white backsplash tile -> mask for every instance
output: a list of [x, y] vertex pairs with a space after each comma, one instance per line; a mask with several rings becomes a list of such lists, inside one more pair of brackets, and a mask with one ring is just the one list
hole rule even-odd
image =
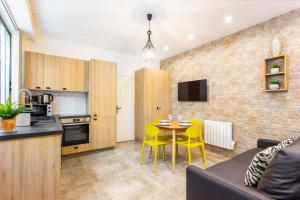
[[87, 107], [87, 93], [79, 92], [61, 92], [47, 91], [43, 92], [39, 91], [35, 91], [34, 90], [33, 95], [40, 95], [44, 93], [48, 93], [53, 95], [54, 99], [54, 101], [50, 104], [54, 107], [52, 109], [53, 115], [69, 115], [84, 114], [88, 114]]

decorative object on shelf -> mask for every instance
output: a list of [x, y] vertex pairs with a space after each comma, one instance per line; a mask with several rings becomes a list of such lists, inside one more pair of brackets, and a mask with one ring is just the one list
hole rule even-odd
[[283, 43], [281, 37], [277, 34], [275, 34], [273, 39], [272, 42], [271, 50], [272, 54], [274, 57], [277, 56], [281, 55], [282, 51], [282, 49]]
[[[286, 55], [282, 55], [278, 56], [265, 59], [264, 74], [264, 90], [267, 92], [283, 92], [288, 90], [288, 56]], [[278, 81], [279, 82], [274, 82], [274, 81]], [[273, 81], [274, 85], [272, 83]]]
[[4, 131], [12, 131], [15, 129], [16, 119], [15, 117], [20, 113], [23, 111], [23, 106], [19, 105], [15, 102], [12, 103], [10, 97], [9, 96], [4, 104], [1, 103], [0, 106], [0, 110], [1, 126]]
[[270, 89], [272, 90], [276, 90], [280, 88], [280, 81], [278, 80], [271, 80], [270, 83]]
[[277, 63], [273, 63], [271, 66], [271, 71], [270, 69], [271, 73], [271, 74], [275, 74], [280, 72], [280, 67]]
[[143, 56], [145, 61], [151, 61], [155, 58], [156, 52], [155, 48], [152, 43], [151, 40], [151, 36], [152, 32], [150, 28], [150, 22], [152, 18], [152, 14], [148, 13], [150, 14], [147, 14], [148, 24], [148, 32], [147, 30], [148, 39], [146, 44], [144, 48], [143, 49]]

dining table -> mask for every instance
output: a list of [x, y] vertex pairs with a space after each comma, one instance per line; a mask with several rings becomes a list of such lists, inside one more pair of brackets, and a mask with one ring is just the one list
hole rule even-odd
[[184, 125], [184, 126], [178, 121], [171, 121], [170, 124], [166, 125], [162, 125], [159, 123], [153, 123], [153, 125], [154, 125], [160, 129], [163, 130], [167, 131], [171, 131], [172, 133], [172, 165], [173, 169], [175, 169], [176, 155], [176, 142], [177, 134], [185, 134], [186, 129], [193, 125], [193, 124], [188, 125]]

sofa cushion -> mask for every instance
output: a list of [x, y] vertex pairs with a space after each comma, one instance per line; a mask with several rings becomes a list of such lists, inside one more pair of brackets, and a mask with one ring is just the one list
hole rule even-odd
[[228, 160], [218, 164], [211, 167], [206, 170], [207, 171], [214, 174], [223, 179], [227, 179], [234, 183], [240, 184], [243, 183], [243, 178], [248, 166], [248, 163], [243, 162], [231, 159], [229, 160]]
[[[236, 190], [241, 192], [242, 193], [248, 193], [250, 197], [251, 196], [256, 196], [258, 200], [259, 199], [272, 199], [267, 197], [267, 195], [259, 193], [256, 189], [251, 187], [245, 186], [243, 181], [244, 179], [244, 175], [247, 169], [249, 161], [252, 159], [250, 157], [248, 162], [247, 162], [231, 159], [213, 166], [204, 171], [206, 174], [213, 177], [221, 182], [225, 185], [230, 185], [228, 186], [232, 187], [232, 191]], [[219, 190], [219, 188], [211, 188], [214, 190]], [[233, 197], [229, 199], [237, 199]], [[207, 198], [202, 198], [205, 199]]]
[[246, 172], [244, 180], [245, 185], [250, 186], [256, 186], [260, 180], [261, 177], [267, 167], [271, 161], [276, 155], [276, 154], [279, 150], [279, 147], [275, 146], [271, 146], [273, 147], [269, 147], [257, 153], [253, 158]]
[[258, 185], [258, 190], [263, 192], [275, 199], [284, 200], [300, 200], [300, 138], [295, 143], [287, 147], [280, 150], [270, 164], [263, 175]]
[[252, 149], [251, 149], [236, 156], [231, 159], [239, 161], [246, 163], [247, 163], [248, 166], [254, 156], [260, 151], [264, 149], [258, 148], [254, 148]]

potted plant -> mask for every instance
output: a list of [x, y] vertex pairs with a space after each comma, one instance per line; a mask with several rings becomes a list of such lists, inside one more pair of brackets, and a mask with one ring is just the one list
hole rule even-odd
[[280, 66], [278, 64], [274, 63], [271, 65], [271, 74], [279, 73], [280, 69]]
[[10, 131], [14, 130], [16, 121], [16, 116], [23, 111], [23, 106], [18, 105], [16, 102], [11, 103], [11, 99], [9, 96], [4, 104], [0, 103], [0, 110], [1, 126], [4, 131]]
[[279, 89], [280, 85], [280, 81], [278, 80], [271, 80], [270, 83], [270, 89], [273, 90]]

